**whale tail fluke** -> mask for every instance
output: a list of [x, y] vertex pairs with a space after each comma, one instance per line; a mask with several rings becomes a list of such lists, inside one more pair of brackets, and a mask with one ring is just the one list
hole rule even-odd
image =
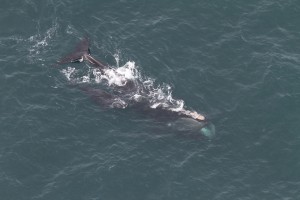
[[82, 62], [88, 54], [89, 56], [90, 54], [89, 43], [89, 39], [86, 37], [82, 39], [79, 44], [78, 44], [73, 52], [65, 56], [58, 61], [56, 62], [59, 64], [64, 64], [72, 62]]

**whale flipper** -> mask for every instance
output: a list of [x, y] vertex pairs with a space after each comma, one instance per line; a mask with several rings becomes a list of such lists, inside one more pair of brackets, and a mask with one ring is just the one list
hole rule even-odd
[[91, 56], [91, 53], [89, 47], [89, 39], [86, 37], [82, 39], [76, 47], [74, 51], [70, 54], [69, 54], [62, 58], [56, 63], [61, 64], [71, 63], [87, 61], [95, 67], [98, 68], [103, 72], [104, 69], [109, 68], [109, 66], [100, 62], [100, 61]]
[[81, 40], [79, 44], [78, 44], [73, 52], [60, 59], [58, 62], [58, 64], [63, 64], [73, 62], [82, 62], [87, 55], [90, 55], [89, 42], [89, 40], [86, 36], [85, 38]]

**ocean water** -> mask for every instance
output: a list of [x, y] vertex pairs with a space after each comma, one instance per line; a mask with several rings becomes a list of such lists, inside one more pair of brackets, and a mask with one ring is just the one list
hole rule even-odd
[[[0, 8], [0, 101], [0, 200], [47, 199], [80, 200], [126, 200], [145, 199], [195, 200], [202, 199], [223, 200], [300, 199], [300, 13], [300, 2], [295, 0], [212, 1], [204, 0], [181, 1], [177, 0], [147, 1], [122, 0], [118, 1], [85, 1], [81, 0], [67, 1], [45, 0], [8, 1], [2, 0]], [[94, 101], [81, 87], [104, 88], [110, 92], [114, 92], [115, 85], [122, 84], [122, 78], [138, 80], [150, 89], [153, 106], [158, 102], [175, 109], [186, 108], [205, 115], [215, 127], [215, 137], [207, 137], [194, 129], [196, 125], [188, 120], [162, 120], [158, 117], [129, 108], [107, 108]], [[83, 37], [90, 38], [91, 55], [112, 67], [113, 71], [110, 75], [100, 73], [86, 62], [57, 65], [56, 61], [70, 52]], [[122, 75], [116, 77], [115, 71]]]

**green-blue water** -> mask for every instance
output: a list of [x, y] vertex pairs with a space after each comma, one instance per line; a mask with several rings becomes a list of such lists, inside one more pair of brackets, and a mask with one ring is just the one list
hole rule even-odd
[[[0, 101], [0, 199], [7, 200], [49, 199], [92, 200], [100, 199], [147, 200], [157, 199], [188, 200], [208, 199], [223, 200], [283, 199], [288, 200], [300, 199], [300, 53], [300, 2], [295, 0], [214, 1], [202, 0], [181, 1], [177, 0], [151, 1], [85, 1], [81, 0], [71, 1], [38, 0], [12, 1], [3, 0], [0, 7]], [[115, 67], [134, 62], [142, 77], [150, 77], [160, 86], [170, 85], [173, 98], [184, 100], [185, 106], [207, 116], [216, 127], [216, 136], [212, 139], [195, 137], [182, 131], [181, 126], [176, 128], [130, 109], [105, 109], [94, 102], [90, 97], [71, 85], [64, 70], [76, 68], [81, 79], [91, 69], [87, 63], [56, 66], [55, 62], [70, 51], [83, 36], [90, 37], [92, 56]], [[92, 87], [102, 84], [94, 81]]]

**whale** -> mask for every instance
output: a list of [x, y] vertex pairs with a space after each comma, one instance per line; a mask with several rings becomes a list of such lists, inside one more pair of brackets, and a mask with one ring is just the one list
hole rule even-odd
[[[193, 110], [190, 110], [183, 108], [179, 110], [170, 109], [162, 106], [150, 106], [147, 90], [142, 84], [138, 84], [131, 80], [127, 80], [125, 85], [119, 86], [112, 86], [109, 91], [102, 88], [95, 88], [84, 85], [78, 85], [77, 87], [84, 93], [91, 97], [93, 101], [105, 108], [111, 108], [120, 109], [131, 108], [136, 110], [139, 112], [144, 113], [155, 118], [165, 118], [174, 120], [181, 119], [191, 119], [189, 120], [182, 120], [188, 123], [189, 125], [191, 120], [198, 122], [198, 126], [204, 136], [211, 136], [215, 134], [215, 128], [205, 116]], [[72, 52], [64, 56], [56, 62], [58, 64], [77, 63], [81, 63], [85, 61], [101, 72], [101, 74], [105, 74], [107, 70], [115, 70], [111, 66], [95, 58], [91, 55], [90, 44], [90, 38], [84, 37], [76, 46]], [[137, 95], [142, 97], [136, 98], [127, 98], [128, 94], [134, 93], [138, 90], [143, 91], [145, 95]]]

